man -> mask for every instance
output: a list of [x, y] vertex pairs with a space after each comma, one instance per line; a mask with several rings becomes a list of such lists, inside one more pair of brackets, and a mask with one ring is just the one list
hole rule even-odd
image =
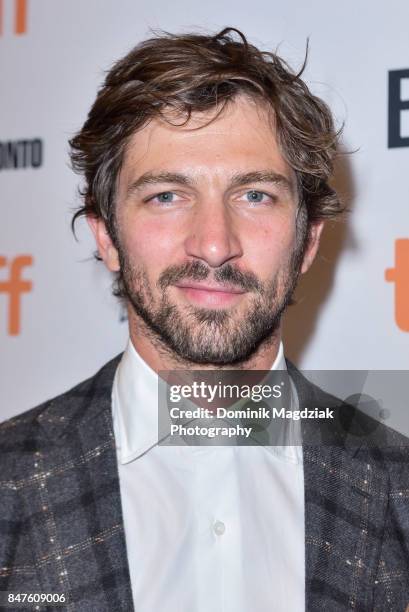
[[[363, 610], [368, 611], [403, 610], [409, 601], [406, 451], [403, 439], [382, 427], [374, 437], [366, 434], [374, 424], [348, 406], [339, 405], [335, 424], [323, 419], [302, 426], [302, 450], [293, 437], [276, 446], [165, 446], [158, 443], [158, 371], [197, 370], [277, 371], [287, 369], [281, 342], [281, 316], [289, 302], [299, 276], [308, 270], [317, 252], [324, 219], [340, 213], [341, 205], [329, 184], [338, 138], [328, 109], [276, 54], [259, 52], [237, 30], [227, 29], [214, 36], [166, 34], [141, 43], [111, 69], [83, 127], [71, 142], [74, 167], [85, 175], [84, 205], [75, 218], [85, 214], [96, 239], [99, 257], [116, 277], [115, 293], [127, 304], [130, 340], [125, 352], [75, 388], [2, 426], [0, 589], [14, 592], [63, 594], [66, 610], [210, 611]], [[308, 383], [291, 364], [287, 365], [299, 406], [334, 406], [334, 400]]]

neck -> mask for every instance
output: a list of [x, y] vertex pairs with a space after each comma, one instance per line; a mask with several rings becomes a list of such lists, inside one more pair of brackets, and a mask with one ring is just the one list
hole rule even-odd
[[276, 331], [272, 337], [263, 342], [257, 350], [245, 361], [232, 364], [221, 365], [216, 363], [212, 364], [203, 364], [183, 359], [172, 351], [150, 330], [147, 327], [143, 321], [128, 309], [129, 327], [130, 338], [135, 349], [148, 366], [157, 373], [161, 370], [172, 370], [176, 369], [193, 370], [270, 370], [277, 356], [279, 350], [281, 339], [281, 325]]

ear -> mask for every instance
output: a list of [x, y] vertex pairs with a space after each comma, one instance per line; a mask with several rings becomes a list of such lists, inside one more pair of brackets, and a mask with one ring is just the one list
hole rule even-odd
[[113, 272], [118, 272], [120, 268], [118, 252], [112, 241], [111, 237], [110, 237], [104, 220], [100, 218], [96, 218], [91, 216], [87, 216], [88, 223], [94, 235], [99, 254], [102, 259], [109, 270]]
[[309, 233], [307, 246], [304, 254], [303, 261], [301, 268], [301, 273], [303, 274], [307, 272], [312, 264], [314, 260], [318, 250], [320, 241], [321, 234], [324, 226], [324, 221], [320, 220], [311, 224], [309, 229]]

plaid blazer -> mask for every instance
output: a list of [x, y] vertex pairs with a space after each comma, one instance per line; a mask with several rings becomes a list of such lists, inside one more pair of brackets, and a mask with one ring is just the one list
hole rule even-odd
[[[103, 367], [97, 374], [66, 393], [0, 425], [0, 590], [29, 593], [64, 593], [69, 600], [62, 609], [72, 612], [132, 612], [133, 606], [121, 507], [117, 464], [111, 414], [111, 390], [120, 355]], [[329, 430], [325, 422], [303, 425], [304, 443], [306, 599], [306, 611], [404, 612], [409, 602], [409, 466], [406, 440], [382, 426], [368, 435], [368, 421], [351, 408], [340, 406], [338, 423], [343, 426]], [[308, 383], [292, 365], [288, 365], [302, 402], [320, 406], [333, 404], [334, 399]], [[274, 612], [274, 587], [272, 582], [271, 611]]]

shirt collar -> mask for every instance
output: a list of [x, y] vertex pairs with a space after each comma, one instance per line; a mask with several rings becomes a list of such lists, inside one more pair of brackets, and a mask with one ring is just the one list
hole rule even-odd
[[[113, 421], [116, 445], [119, 460], [122, 465], [130, 462], [146, 453], [158, 443], [158, 376], [140, 356], [129, 339], [127, 345], [115, 374], [112, 392], [112, 399]], [[292, 462], [299, 462], [301, 456], [299, 447], [286, 445], [269, 447], [270, 451], [279, 458]], [[280, 342], [279, 349], [271, 370], [287, 370], [282, 343]]]

